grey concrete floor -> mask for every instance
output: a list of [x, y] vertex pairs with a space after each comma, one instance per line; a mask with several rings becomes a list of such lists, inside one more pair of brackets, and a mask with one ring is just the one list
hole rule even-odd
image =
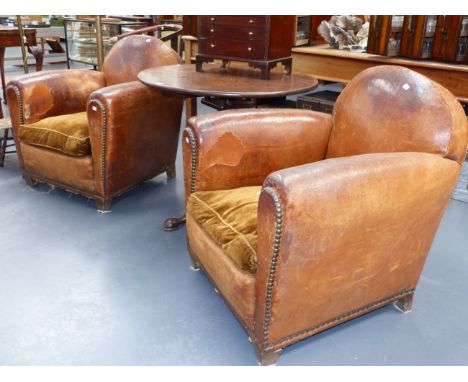
[[[176, 179], [168, 182], [162, 174], [116, 200], [110, 214], [98, 214], [91, 200], [43, 185], [33, 190], [22, 180], [15, 155], [8, 155], [0, 176], [0, 365], [256, 365], [256, 355], [243, 330], [203, 273], [190, 271], [185, 239], [185, 229], [167, 233], [160, 228], [165, 217], [182, 214], [184, 207], [184, 198], [181, 156], [179, 151]], [[432, 247], [416, 293], [412, 313], [403, 314], [388, 306], [317, 335], [285, 349], [277, 365], [468, 365], [468, 203], [451, 200]], [[200, 113], [213, 111], [200, 105]]]

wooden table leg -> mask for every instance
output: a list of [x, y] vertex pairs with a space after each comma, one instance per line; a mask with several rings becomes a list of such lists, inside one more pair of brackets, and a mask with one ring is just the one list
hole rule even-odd
[[36, 64], [36, 72], [38, 72], [42, 70], [43, 63], [44, 51], [41, 47], [40, 45], [38, 46], [28, 46], [28, 51], [34, 56]]
[[186, 122], [190, 118], [197, 115], [197, 97], [188, 97], [185, 99], [186, 113]]
[[5, 49], [4, 47], [0, 47], [0, 68], [1, 82], [3, 94], [3, 100], [5, 104], [6, 102], [6, 86], [5, 82], [4, 63], [4, 59]]
[[[185, 224], [186, 220], [185, 214], [179, 217], [170, 217], [165, 220], [163, 226], [165, 231], [172, 231], [176, 230], [180, 228]], [[197, 115], [197, 97], [185, 97], [186, 115], [186, 122], [190, 118]]]

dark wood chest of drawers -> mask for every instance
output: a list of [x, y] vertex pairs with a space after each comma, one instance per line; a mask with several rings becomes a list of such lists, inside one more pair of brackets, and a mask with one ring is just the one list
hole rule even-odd
[[295, 20], [294, 16], [260, 16], [199, 16], [198, 23], [199, 43], [198, 54], [196, 58], [196, 65], [197, 71], [202, 71], [203, 62], [210, 62], [216, 59], [221, 59], [225, 65], [230, 61], [246, 61], [253, 67], [257, 67], [261, 69], [262, 78], [269, 79], [269, 70], [279, 63], [283, 64], [287, 73], [290, 73], [292, 60], [291, 55], [291, 49], [293, 42], [294, 24]]

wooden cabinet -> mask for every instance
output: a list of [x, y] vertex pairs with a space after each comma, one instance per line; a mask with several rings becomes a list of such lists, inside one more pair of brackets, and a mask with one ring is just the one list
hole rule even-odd
[[434, 15], [430, 16], [414, 16], [405, 16], [403, 26], [400, 50], [400, 55], [402, 56], [414, 58], [431, 58], [434, 45], [434, 40], [437, 21], [437, 16]]
[[306, 16], [303, 15], [299, 16], [295, 16], [294, 30], [293, 39], [294, 37], [293, 46], [308, 45], [310, 40], [310, 32], [311, 16]]
[[318, 33], [317, 29], [322, 21], [328, 21], [330, 20], [332, 16], [330, 15], [312, 15], [310, 19], [310, 34], [309, 45], [314, 45], [325, 44], [326, 42], [322, 36]]
[[261, 68], [261, 78], [269, 79], [269, 71], [279, 63], [283, 64], [287, 73], [290, 73], [292, 64], [291, 51], [294, 30], [295, 16], [256, 16], [198, 16], [198, 24], [199, 46], [196, 61], [196, 71], [202, 71], [203, 62], [210, 62], [216, 59], [221, 59], [225, 65], [230, 61], [243, 61], [248, 62], [250, 66]]
[[456, 15], [458, 16], [437, 16], [437, 25], [434, 40], [433, 58], [437, 60], [461, 62], [468, 62], [468, 16]]
[[372, 54], [376, 54], [388, 56], [395, 56], [399, 54], [403, 28], [404, 16], [395, 15], [391, 16], [374, 15], [370, 17], [369, 34], [367, 52]]

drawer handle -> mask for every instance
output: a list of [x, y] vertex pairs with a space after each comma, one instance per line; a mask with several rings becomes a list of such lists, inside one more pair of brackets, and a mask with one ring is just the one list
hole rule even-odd
[[215, 44], [210, 44], [210, 47], [213, 48], [215, 47]]
[[214, 31], [213, 27], [212, 29], [211, 27], [210, 32], [213, 33]]
[[251, 24], [255, 21], [252, 19], [250, 19], [249, 22]]
[[252, 30], [251, 32], [250, 30], [248, 34], [250, 35], [248, 36], [250, 36], [254, 35], [253, 34]]
[[248, 51], [252, 51], [252, 48], [250, 47], [247, 48]]
[[215, 18], [213, 17], [210, 18], [211, 21], [215, 21]]

